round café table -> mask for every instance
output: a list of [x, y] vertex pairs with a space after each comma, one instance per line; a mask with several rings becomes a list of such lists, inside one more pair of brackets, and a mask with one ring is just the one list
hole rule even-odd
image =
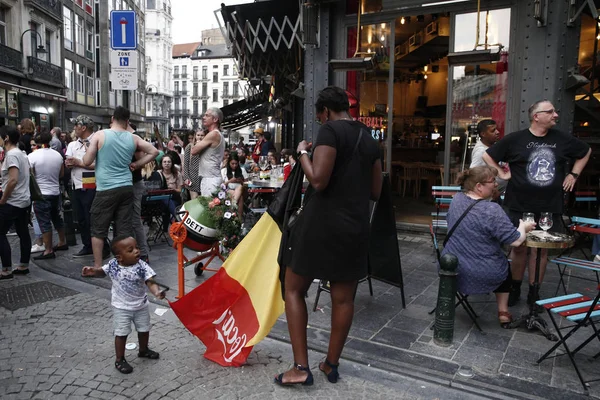
[[[565, 234], [553, 232], [546, 232], [539, 230], [535, 230], [528, 233], [524, 245], [529, 248], [536, 249], [537, 254], [534, 281], [533, 285], [536, 298], [538, 298], [540, 285], [539, 278], [541, 257], [542, 249], [565, 249], [574, 246], [574, 237]], [[523, 316], [513, 323], [512, 327], [517, 327], [522, 325], [526, 326], [528, 330], [538, 330], [549, 340], [555, 341], [558, 340], [557, 336], [550, 332], [545, 320], [538, 315], [538, 308], [534, 302], [530, 307], [529, 314]]]

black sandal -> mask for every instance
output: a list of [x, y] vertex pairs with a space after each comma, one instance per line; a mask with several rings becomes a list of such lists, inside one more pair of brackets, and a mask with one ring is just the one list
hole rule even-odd
[[[325, 374], [327, 378], [330, 383], [337, 383], [339, 376], [338, 370], [339, 364], [334, 364], [330, 363], [326, 358], [325, 361], [319, 364], [319, 369]], [[327, 373], [325, 371], [322, 367], [325, 364], [331, 368], [331, 372]]]
[[156, 352], [149, 349], [149, 348], [142, 352], [141, 351], [138, 353], [138, 357], [153, 359], [159, 359], [159, 353]]
[[123, 358], [122, 360], [118, 361], [115, 362], [115, 368], [120, 372], [124, 374], [128, 374], [132, 372], [133, 371], [133, 367]]
[[314, 381], [312, 373], [309, 367], [305, 367], [300, 364], [294, 363], [294, 368], [300, 371], [307, 372], [308, 374], [307, 378], [303, 381], [297, 382], [283, 382], [283, 377], [284, 373], [280, 374], [274, 378], [274, 382], [281, 386], [303, 385], [308, 386], [313, 385]]

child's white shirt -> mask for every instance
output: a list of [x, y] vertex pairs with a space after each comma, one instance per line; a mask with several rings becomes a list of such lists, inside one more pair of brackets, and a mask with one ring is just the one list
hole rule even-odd
[[145, 262], [141, 260], [137, 263], [131, 266], [120, 266], [116, 259], [112, 259], [105, 265], [102, 268], [105, 273], [112, 281], [112, 288], [111, 292], [112, 296], [111, 303], [113, 307], [131, 311], [136, 311], [142, 309], [147, 306], [148, 302], [146, 291], [146, 281], [156, 275], [152, 268]]

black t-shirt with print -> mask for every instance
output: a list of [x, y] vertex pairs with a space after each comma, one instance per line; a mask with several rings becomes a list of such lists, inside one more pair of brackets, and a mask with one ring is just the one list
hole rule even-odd
[[562, 185], [567, 172], [565, 169], [567, 161], [583, 158], [589, 150], [589, 145], [573, 136], [551, 128], [545, 136], [541, 137], [534, 136], [528, 128], [508, 135], [488, 149], [487, 153], [497, 162], [503, 161], [509, 163], [511, 175], [506, 191], [504, 205], [511, 210], [522, 212], [544, 212], [563, 213], [563, 194]]

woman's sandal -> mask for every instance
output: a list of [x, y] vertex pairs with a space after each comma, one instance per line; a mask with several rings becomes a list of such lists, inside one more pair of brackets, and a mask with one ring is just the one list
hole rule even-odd
[[159, 359], [159, 353], [156, 352], [149, 349], [149, 348], [144, 351], [145, 352], [140, 352], [138, 353], [138, 357], [140, 357], [152, 359]]
[[512, 316], [510, 312], [500, 311], [499, 310], [498, 315], [500, 326], [504, 329], [510, 329], [512, 324], [513, 320]]
[[133, 367], [123, 358], [122, 360], [118, 361], [115, 362], [115, 368], [120, 372], [124, 374], [128, 374], [132, 372], [133, 371]]
[[[319, 369], [325, 374], [327, 378], [330, 383], [335, 383], [339, 380], [339, 375], [338, 370], [339, 364], [334, 364], [330, 363], [326, 358], [325, 361], [320, 363], [319, 365]], [[328, 365], [331, 369], [332, 370], [328, 373], [327, 374], [323, 368], [323, 365]]]
[[307, 372], [308, 374], [307, 378], [303, 381], [297, 382], [283, 382], [283, 377], [284, 373], [280, 374], [274, 378], [274, 382], [282, 386], [288, 386], [301, 384], [307, 386], [313, 385], [314, 382], [312, 373], [309, 367], [305, 367], [300, 364], [294, 363], [294, 368], [298, 370], [303, 372]]

